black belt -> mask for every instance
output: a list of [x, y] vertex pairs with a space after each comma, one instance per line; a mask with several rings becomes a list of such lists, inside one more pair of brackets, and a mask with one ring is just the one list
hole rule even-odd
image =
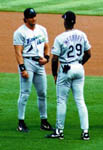
[[23, 57], [34, 61], [40, 62], [39, 61], [39, 59], [41, 58], [37, 57]]
[[79, 61], [75, 60], [74, 61], [68, 62], [65, 61], [65, 62], [60, 61], [61, 64], [70, 64], [74, 62], [76, 62], [81, 63]]

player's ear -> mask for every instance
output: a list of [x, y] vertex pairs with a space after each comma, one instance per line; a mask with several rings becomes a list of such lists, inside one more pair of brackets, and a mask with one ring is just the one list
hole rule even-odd
[[25, 24], [27, 22], [25, 17], [24, 20]]
[[64, 26], [67, 30], [68, 29], [68, 25], [66, 21], [64, 19]]

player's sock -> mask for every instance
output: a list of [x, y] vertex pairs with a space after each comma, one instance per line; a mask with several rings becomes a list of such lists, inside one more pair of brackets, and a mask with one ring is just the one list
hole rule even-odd
[[83, 131], [84, 133], [88, 133], [88, 129], [84, 129]]

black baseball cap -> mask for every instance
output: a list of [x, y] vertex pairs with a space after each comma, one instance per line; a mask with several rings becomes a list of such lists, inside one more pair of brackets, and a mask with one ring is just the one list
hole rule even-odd
[[31, 18], [35, 17], [37, 13], [35, 11], [33, 8], [28, 8], [24, 10], [24, 17], [27, 18]]
[[66, 11], [68, 12], [65, 12], [64, 16], [63, 14], [62, 17], [64, 20], [67, 20], [65, 21], [71, 24], [75, 24], [76, 20], [76, 16], [74, 12], [70, 11]]

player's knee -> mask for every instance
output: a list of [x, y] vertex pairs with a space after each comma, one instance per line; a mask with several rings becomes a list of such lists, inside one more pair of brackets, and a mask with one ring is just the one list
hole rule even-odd
[[65, 107], [66, 105], [66, 100], [62, 99], [57, 99], [57, 104], [58, 106], [62, 106]]
[[40, 101], [45, 101], [46, 100], [46, 96], [39, 96], [38, 99]]
[[57, 103], [62, 104], [66, 104], [67, 102], [67, 97], [63, 96], [57, 96]]
[[38, 98], [42, 100], [46, 98], [46, 92], [42, 92], [38, 93]]
[[18, 103], [20, 103], [24, 105], [26, 104], [29, 96], [29, 93], [21, 93], [19, 98]]
[[79, 100], [79, 98], [76, 102], [78, 108], [79, 107], [80, 108], [81, 107], [85, 107], [85, 103], [84, 100]]

